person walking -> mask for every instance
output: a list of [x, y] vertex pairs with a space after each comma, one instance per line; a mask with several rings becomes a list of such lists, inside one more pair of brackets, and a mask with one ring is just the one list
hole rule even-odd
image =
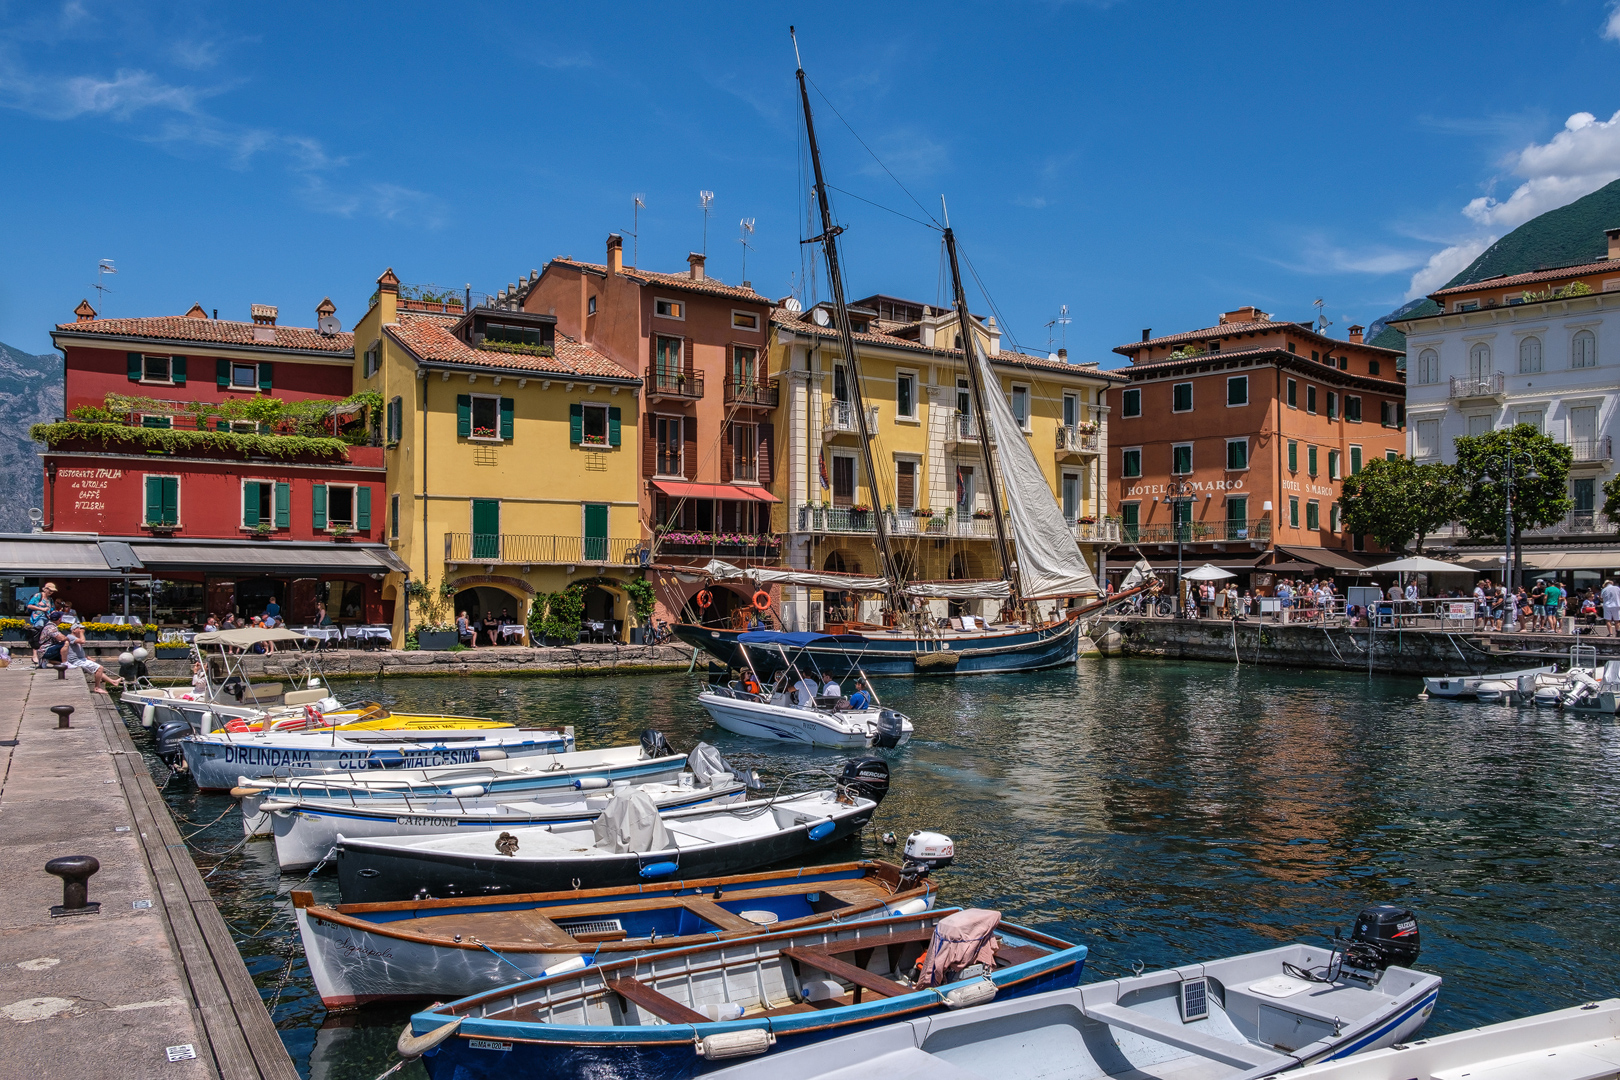
[[34, 652], [34, 660], [38, 662], [41, 645], [41, 636], [53, 606], [53, 599], [58, 587], [53, 583], [47, 582], [25, 603], [28, 623], [28, 640], [30, 647]]
[[1566, 593], [1556, 581], [1546, 582], [1543, 589], [1544, 627], [1547, 632], [1559, 632], [1562, 627], [1562, 608]]
[[1607, 636], [1614, 637], [1620, 624], [1620, 588], [1611, 579], [1605, 579], [1602, 586], [1601, 595], [1602, 614], [1607, 626]]
[[1540, 579], [1533, 582], [1529, 592], [1529, 596], [1531, 607], [1531, 630], [1539, 632], [1550, 628], [1547, 623], [1546, 588], [1546, 583]]

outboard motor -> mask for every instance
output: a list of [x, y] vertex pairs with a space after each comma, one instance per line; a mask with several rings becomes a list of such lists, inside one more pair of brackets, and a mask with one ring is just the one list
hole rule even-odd
[[1412, 911], [1390, 904], [1378, 904], [1366, 907], [1359, 913], [1354, 930], [1344, 951], [1346, 964], [1363, 970], [1380, 972], [1390, 966], [1410, 967], [1418, 958], [1420, 951], [1420, 935], [1417, 921]]
[[148, 675], [147, 666], [143, 660], [137, 660], [133, 653], [126, 651], [119, 654], [119, 676], [127, 684], [133, 686], [137, 681], [147, 679]]
[[918, 830], [907, 837], [903, 850], [903, 861], [899, 887], [903, 890], [912, 887], [933, 870], [954, 864], [954, 843], [950, 837], [942, 833]]
[[880, 803], [888, 792], [890, 783], [890, 771], [887, 763], [880, 758], [868, 757], [848, 761], [838, 779], [837, 785], [842, 791]]
[[242, 702], [247, 688], [246, 682], [237, 676], [233, 675], [223, 683], [220, 689], [222, 694], [232, 695], [238, 703]]
[[705, 742], [699, 742], [688, 755], [688, 766], [698, 786], [711, 787], [717, 782], [725, 782], [734, 778], [743, 783], [748, 790], [757, 792], [762, 786], [758, 774], [754, 770], [742, 771], [726, 760], [716, 748]]
[[885, 708], [880, 710], [873, 745], [879, 748], [887, 749], [897, 747], [903, 736], [903, 725], [906, 718], [901, 714], [893, 710]]
[[155, 752], [161, 760], [172, 766], [176, 760], [182, 757], [181, 740], [194, 732], [191, 724], [183, 719], [168, 719], [158, 725], [154, 732]]
[[655, 729], [645, 729], [640, 736], [640, 743], [644, 757], [649, 758], [655, 758], [673, 755], [675, 752], [661, 732]]

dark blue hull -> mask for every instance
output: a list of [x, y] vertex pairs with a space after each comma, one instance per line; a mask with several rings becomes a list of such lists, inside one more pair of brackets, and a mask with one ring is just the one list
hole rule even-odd
[[[915, 676], [993, 674], [1033, 671], [1074, 664], [1078, 656], [1079, 620], [1069, 619], [1057, 624], [1021, 631], [989, 631], [979, 634], [954, 632], [943, 639], [919, 639], [913, 636], [872, 631], [843, 634], [805, 646], [802, 650], [825, 675], [837, 676], [849, 675], [857, 666], [869, 676], [911, 677]], [[682, 623], [672, 629], [685, 642], [703, 649], [730, 668], [745, 667], [736, 639], [742, 631]], [[800, 650], [793, 650], [794, 658], [799, 661]]]

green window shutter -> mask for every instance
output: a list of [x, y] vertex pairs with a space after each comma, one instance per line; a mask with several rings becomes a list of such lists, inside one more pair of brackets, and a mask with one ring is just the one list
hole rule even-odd
[[499, 430], [500, 438], [504, 440], [514, 439], [514, 399], [502, 396], [499, 400]]
[[179, 386], [186, 386], [187, 372], [187, 356], [171, 356], [171, 378], [174, 385]]
[[261, 391], [269, 392], [272, 388], [272, 382], [273, 364], [270, 362], [260, 362], [258, 365], [258, 386]]
[[179, 479], [174, 477], [166, 477], [161, 479], [162, 502], [161, 523], [168, 525], [174, 525], [178, 523], [178, 495]]
[[144, 522], [149, 525], [160, 523], [162, 519], [162, 478], [148, 476], [145, 480], [145, 507]]
[[388, 429], [387, 442], [398, 442], [402, 437], [402, 415], [403, 411], [402, 398], [397, 396], [390, 401], [388, 408]]
[[619, 447], [621, 443], [621, 411], [619, 407], [610, 406], [608, 411], [609, 421], [609, 439], [611, 447]]
[[215, 430], [222, 431], [227, 431], [231, 428], [228, 419], [221, 418], [215, 421]]
[[274, 505], [275, 525], [279, 528], [286, 528], [290, 526], [290, 483], [279, 482], [275, 484]]
[[231, 362], [225, 358], [216, 359], [216, 384], [219, 389], [228, 389], [231, 384]]
[[143, 375], [143, 362], [141, 353], [129, 352], [127, 356], [128, 367], [127, 372], [129, 382], [139, 382]]
[[246, 482], [242, 485], [243, 495], [243, 526], [255, 527], [260, 524], [259, 503], [259, 482]]
[[583, 406], [579, 403], [572, 403], [570, 407], [570, 438], [571, 444], [581, 444], [583, 437]]
[[325, 484], [313, 484], [312, 489], [312, 524], [315, 529], [322, 530], [327, 527], [327, 493]]
[[456, 399], [457, 421], [457, 437], [470, 437], [472, 432], [471, 405], [471, 394], [459, 394]]
[[359, 485], [356, 490], [357, 505], [356, 514], [356, 530], [363, 533], [370, 531], [371, 497], [372, 491], [370, 485]]
[[1363, 461], [1362, 456], [1362, 449], [1359, 447], [1352, 447], [1350, 451], [1350, 463], [1351, 475], [1358, 475], [1362, 470]]

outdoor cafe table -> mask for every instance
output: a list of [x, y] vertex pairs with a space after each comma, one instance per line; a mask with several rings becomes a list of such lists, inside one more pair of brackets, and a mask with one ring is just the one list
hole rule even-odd
[[298, 632], [318, 641], [317, 648], [323, 647], [327, 642], [341, 640], [343, 636], [343, 628], [336, 626], [311, 626], [298, 628]]
[[343, 637], [348, 640], [363, 642], [374, 641], [391, 642], [392, 638], [391, 627], [371, 625], [351, 626], [344, 628]]
[[521, 644], [526, 627], [522, 624], [501, 624], [498, 629], [498, 636], [503, 642], [510, 636], [515, 636]]

